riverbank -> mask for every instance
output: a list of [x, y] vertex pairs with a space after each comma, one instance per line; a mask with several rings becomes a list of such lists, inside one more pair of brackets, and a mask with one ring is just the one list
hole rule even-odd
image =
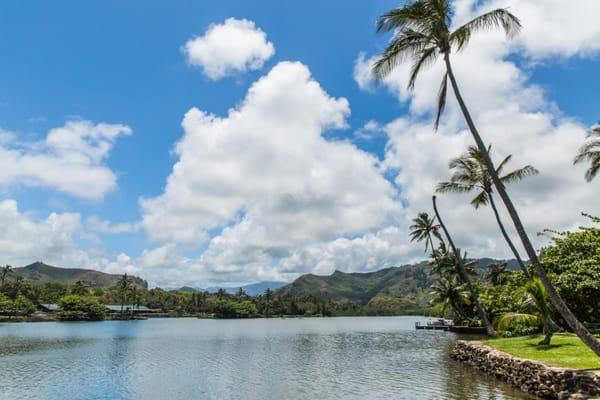
[[[458, 340], [451, 352], [451, 357], [455, 359], [514, 386], [525, 392], [544, 398], [557, 399], [586, 399], [600, 396], [600, 371], [554, 366], [536, 360], [520, 358], [502, 351], [490, 345], [496, 343], [505, 348], [521, 348], [515, 343], [521, 343], [524, 348], [529, 345], [528, 340], [535, 340], [535, 338], [526, 339], [520, 338], [513, 339], [497, 339], [484, 342]], [[573, 353], [577, 353], [575, 346], [568, 341], [564, 343], [556, 343], [554, 347], [538, 348], [537, 353], [547, 352], [546, 357], [556, 360], [557, 356], [551, 352], [555, 349], [561, 349], [566, 346]], [[588, 365], [579, 360], [576, 365]], [[526, 354], [531, 354], [533, 350], [529, 349]], [[535, 341], [531, 346], [535, 346]], [[568, 356], [564, 356], [565, 361]]]

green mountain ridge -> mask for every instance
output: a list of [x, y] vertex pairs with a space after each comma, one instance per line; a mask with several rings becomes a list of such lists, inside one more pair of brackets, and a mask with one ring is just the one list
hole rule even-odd
[[[27, 281], [36, 283], [55, 282], [73, 283], [79, 280], [84, 282], [93, 287], [106, 287], [118, 284], [121, 275], [116, 274], [110, 274], [90, 269], [76, 268], [62, 268], [49, 265], [42, 262], [36, 262], [26, 266], [13, 269], [13, 276], [21, 276]], [[130, 276], [134, 284], [139, 287], [148, 288], [147, 281], [135, 276]]]
[[[322, 299], [327, 299], [337, 301], [348, 301], [365, 305], [377, 297], [388, 296], [410, 299], [420, 304], [423, 293], [428, 292], [432, 282], [429, 273], [429, 265], [427, 260], [419, 263], [385, 268], [374, 272], [358, 273], [345, 273], [337, 270], [329, 276], [323, 276], [311, 274], [302, 275], [293, 282], [277, 290], [276, 294], [284, 296], [290, 294], [297, 297], [309, 295]], [[488, 258], [476, 259], [476, 269], [481, 273], [489, 264], [505, 261]], [[508, 260], [508, 269], [515, 269], [519, 267], [514, 260]]]

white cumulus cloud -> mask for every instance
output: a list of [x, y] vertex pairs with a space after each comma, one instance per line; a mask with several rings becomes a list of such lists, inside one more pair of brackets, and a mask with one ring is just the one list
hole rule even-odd
[[[348, 142], [326, 140], [323, 136], [324, 130], [346, 127], [345, 118], [350, 112], [347, 100], [331, 98], [311, 76], [307, 67], [300, 63], [282, 62], [251, 86], [243, 102], [223, 119], [194, 108], [188, 112], [183, 120], [184, 136], [175, 148], [178, 158], [162, 195], [141, 201], [144, 227], [152, 240], [183, 245], [193, 249], [208, 239], [208, 248], [196, 262], [204, 268], [232, 275], [248, 271], [272, 273], [274, 262], [301, 246], [367, 232], [389, 223], [401, 209], [395, 199], [396, 191], [380, 172], [377, 158]], [[221, 232], [210, 238], [213, 230]]]
[[223, 23], [211, 25], [203, 35], [189, 40], [183, 47], [183, 51], [191, 65], [200, 67], [206, 76], [213, 80], [243, 72], [262, 68], [265, 62], [273, 56], [275, 49], [272, 43], [268, 41], [265, 33], [252, 21], [245, 19], [228, 18]]
[[116, 187], [117, 179], [114, 173], [105, 163], [115, 141], [119, 136], [131, 134], [131, 129], [125, 125], [101, 123], [97, 124], [84, 120], [67, 121], [64, 126], [51, 129], [44, 140], [33, 142], [19, 142], [16, 134], [1, 133], [0, 142], [0, 157], [3, 161], [3, 166], [0, 170], [0, 186], [21, 185], [36, 187], [47, 187], [77, 197], [92, 200], [99, 200]]

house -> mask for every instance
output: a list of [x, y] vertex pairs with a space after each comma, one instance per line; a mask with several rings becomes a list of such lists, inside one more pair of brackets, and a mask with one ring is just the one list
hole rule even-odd
[[[128, 312], [132, 311], [134, 313], [151, 313], [156, 311], [148, 308], [149, 307], [138, 305], [133, 305], [127, 304], [123, 306], [123, 310], [124, 312]], [[122, 309], [120, 304], [112, 304], [110, 305], [106, 305], [107, 312], [110, 313], [120, 313]]]
[[[149, 313], [156, 312], [156, 310], [149, 309], [148, 307], [139, 305], [134, 306], [128, 304], [123, 306], [123, 311], [127, 312], [132, 311], [135, 313]], [[60, 305], [56, 304], [39, 304], [39, 310], [44, 313], [54, 313], [60, 311]], [[110, 314], [111, 313], [121, 313], [121, 304], [116, 305], [114, 304], [112, 305], [106, 305], [106, 312]]]
[[56, 312], [60, 310], [60, 306], [57, 304], [40, 304], [38, 307], [41, 312], [50, 313]]

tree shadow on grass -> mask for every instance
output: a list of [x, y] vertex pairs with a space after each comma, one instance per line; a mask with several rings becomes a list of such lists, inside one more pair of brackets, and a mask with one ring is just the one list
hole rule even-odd
[[561, 348], [576, 347], [576, 345], [572, 343], [556, 344], [543, 345], [539, 345], [535, 343], [526, 343], [527, 348], [535, 348], [536, 350], [545, 351]]

